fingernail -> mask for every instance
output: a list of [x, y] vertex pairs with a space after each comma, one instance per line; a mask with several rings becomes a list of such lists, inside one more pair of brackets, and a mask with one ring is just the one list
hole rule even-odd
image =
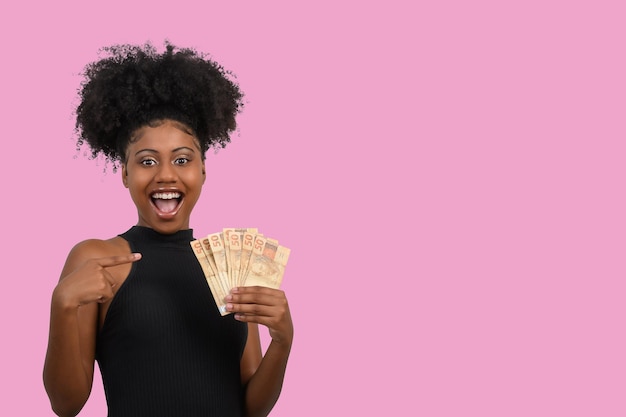
[[133, 253], [132, 255], [134, 260], [135, 258], [136, 260], [141, 259], [142, 256], [141, 253]]
[[226, 305], [226, 309], [230, 311], [231, 310], [233, 309], [233, 304], [229, 303], [227, 304]]
[[228, 295], [225, 297], [225, 301], [232, 301], [233, 297], [232, 295]]

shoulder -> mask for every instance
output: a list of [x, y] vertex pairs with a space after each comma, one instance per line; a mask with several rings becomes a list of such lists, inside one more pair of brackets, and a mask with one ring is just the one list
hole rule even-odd
[[73, 246], [68, 255], [63, 270], [62, 277], [73, 270], [81, 264], [91, 259], [101, 258], [120, 255], [125, 255], [130, 253], [130, 249], [126, 240], [118, 236], [106, 240], [96, 239], [89, 239], [81, 241]]
[[118, 255], [129, 247], [123, 238], [117, 236], [107, 240], [97, 239], [90, 239], [84, 240], [76, 244], [70, 251], [69, 256], [87, 256], [88, 258], [109, 256]]

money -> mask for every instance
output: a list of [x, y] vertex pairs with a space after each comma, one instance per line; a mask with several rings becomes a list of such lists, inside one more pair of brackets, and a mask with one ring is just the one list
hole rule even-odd
[[232, 288], [243, 286], [261, 286], [278, 289], [281, 285], [285, 269], [291, 250], [278, 244], [277, 240], [265, 237], [255, 228], [224, 228], [221, 232], [213, 233], [203, 238], [191, 241], [191, 247], [199, 262], [219, 311], [222, 316], [229, 314], [226, 310], [225, 298], [230, 292]]
[[246, 284], [252, 286], [259, 285], [277, 289], [281, 284], [285, 268], [290, 252], [290, 250], [275, 243], [269, 239], [261, 239], [253, 248], [252, 256], [249, 262], [249, 267], [245, 279]]
[[259, 231], [255, 228], [224, 228], [223, 232], [225, 243], [229, 279], [232, 287], [240, 286], [242, 246], [243, 234], [248, 233], [255, 234]]
[[243, 282], [245, 278], [251, 255], [254, 241], [256, 235], [251, 232], [244, 232], [242, 235], [242, 249], [240, 263], [240, 281]]
[[214, 272], [216, 269], [211, 263], [212, 256], [207, 256], [207, 248], [210, 252], [210, 247], [208, 243], [208, 239], [204, 239], [202, 240], [195, 240], [191, 242], [192, 248], [200, 264], [216, 304], [221, 312], [225, 311], [225, 304], [224, 299], [226, 295], [225, 289], [217, 278]]

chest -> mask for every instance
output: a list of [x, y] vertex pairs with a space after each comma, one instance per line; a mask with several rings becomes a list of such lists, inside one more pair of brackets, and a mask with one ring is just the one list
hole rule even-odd
[[100, 331], [102, 339], [115, 338], [130, 346], [177, 346], [182, 342], [205, 350], [222, 343], [231, 346], [243, 346], [245, 338], [244, 324], [236, 321], [230, 316], [222, 317], [218, 311], [201, 268], [192, 251], [144, 251], [141, 261], [134, 263], [123, 283], [107, 307]]
[[118, 287], [113, 299], [102, 309], [103, 327], [109, 316], [116, 314], [126, 314], [125, 320], [141, 320], [143, 325], [149, 319], [170, 320], [196, 320], [211, 315], [212, 300], [209, 288], [200, 266], [189, 248], [163, 246], [154, 248], [142, 248], [142, 258], [139, 262], [133, 263], [126, 271], [118, 270]]

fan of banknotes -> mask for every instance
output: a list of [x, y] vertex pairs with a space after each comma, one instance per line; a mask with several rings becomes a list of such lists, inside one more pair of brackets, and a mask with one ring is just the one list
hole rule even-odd
[[226, 308], [225, 298], [234, 287], [247, 286], [263, 286], [277, 289], [280, 287], [290, 252], [288, 248], [279, 245], [277, 240], [265, 237], [255, 228], [224, 228], [222, 232], [213, 233], [203, 238], [191, 241], [191, 246], [201, 266], [217, 306], [222, 316], [229, 314]]

